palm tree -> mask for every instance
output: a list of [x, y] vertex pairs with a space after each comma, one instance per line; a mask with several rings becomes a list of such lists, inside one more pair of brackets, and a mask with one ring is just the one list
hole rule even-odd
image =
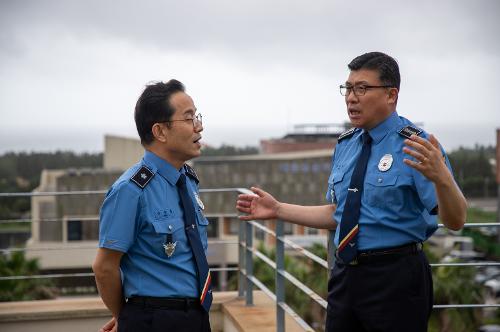
[[[22, 280], [4, 280], [0, 281], [0, 301], [11, 301], [30, 300], [47, 299], [54, 298], [56, 294], [51, 282], [45, 279], [24, 279]], [[11, 255], [0, 255], [0, 274], [2, 277], [13, 276], [26, 276], [39, 274], [39, 265], [37, 259], [26, 259], [23, 251], [12, 252]]]

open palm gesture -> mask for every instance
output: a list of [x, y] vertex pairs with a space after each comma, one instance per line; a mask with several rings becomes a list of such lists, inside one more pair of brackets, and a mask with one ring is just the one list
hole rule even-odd
[[239, 216], [239, 220], [254, 220], [275, 219], [277, 216], [279, 206], [279, 202], [271, 195], [265, 191], [261, 189], [254, 187], [249, 188], [255, 193], [255, 195], [249, 194], [240, 194], [238, 197], [236, 206], [237, 210], [247, 215]]

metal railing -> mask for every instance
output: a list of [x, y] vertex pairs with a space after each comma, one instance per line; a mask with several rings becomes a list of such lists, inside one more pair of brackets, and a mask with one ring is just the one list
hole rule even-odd
[[[276, 327], [278, 332], [285, 332], [285, 313], [289, 314], [305, 331], [315, 331], [286, 303], [285, 292], [285, 283], [289, 282], [299, 289], [326, 311], [327, 301], [291, 274], [285, 270], [285, 247], [295, 251], [318, 264], [328, 272], [334, 261], [334, 247], [328, 240], [328, 262], [297, 244], [285, 238], [283, 221], [277, 220], [275, 232], [254, 220], [238, 223], [238, 242], [230, 241], [209, 239], [209, 244], [238, 244], [238, 268], [211, 268], [212, 271], [238, 271], [238, 296], [245, 298], [246, 306], [254, 305], [253, 292], [255, 286], [261, 290], [276, 303]], [[276, 257], [274, 261], [257, 249], [254, 240], [254, 230], [258, 230], [276, 239]], [[275, 294], [265, 284], [254, 275], [254, 256], [262, 261], [275, 271]], [[94, 191], [53, 192], [11, 193], [0, 193], [0, 198], [15, 197], [49, 196], [106, 194], [105, 190], [96, 190]], [[92, 277], [93, 273], [56, 273], [54, 274], [19, 276], [0, 276], [0, 280], [18, 280], [52, 278], [83, 277]], [[500, 266], [500, 262], [485, 262], [463, 263], [455, 262], [451, 263], [440, 263], [430, 264], [433, 268], [442, 266], [457, 267]], [[434, 309], [500, 307], [500, 304], [444, 304], [434, 305]], [[216, 189], [201, 189], [200, 193], [216, 193], [227, 192], [239, 194], [254, 194], [246, 188], [218, 188]], [[63, 222], [63, 218], [51, 218], [35, 220], [34, 219], [16, 219], [0, 220], [0, 224], [5, 223]], [[48, 246], [37, 248], [9, 248], [0, 250], [5, 253], [19, 251], [42, 250], [58, 250], [62, 248]], [[500, 223], [469, 223], [464, 226], [468, 228], [477, 227], [500, 227]], [[95, 249], [95, 246], [80, 246], [76, 245], [64, 249]], [[81, 217], [80, 221], [98, 221], [97, 217]], [[229, 214], [230, 217], [237, 217], [237, 214]], [[327, 236], [332, 239], [332, 232]], [[438, 227], [444, 227], [441, 223]]]

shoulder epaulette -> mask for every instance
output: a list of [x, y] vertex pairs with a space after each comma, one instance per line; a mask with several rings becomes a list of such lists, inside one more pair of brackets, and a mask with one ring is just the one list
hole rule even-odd
[[419, 136], [423, 131], [420, 129], [409, 125], [402, 128], [398, 131], [399, 134], [407, 138], [410, 138], [413, 134]]
[[154, 176], [155, 174], [148, 168], [144, 166], [140, 166], [142, 167], [129, 179], [135, 184], [143, 190]]
[[196, 181], [196, 183], [199, 183], [199, 180], [196, 173], [193, 168], [190, 165], [186, 164], [184, 166], [186, 174]]
[[344, 132], [339, 135], [338, 142], [345, 138], [351, 137], [356, 131], [358, 129], [355, 127], [352, 128]]

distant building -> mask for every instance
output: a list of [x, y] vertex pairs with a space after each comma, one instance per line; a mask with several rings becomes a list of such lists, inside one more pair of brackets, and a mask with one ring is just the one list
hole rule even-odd
[[299, 125], [295, 125], [293, 131], [287, 134], [282, 138], [275, 139], [277, 138], [261, 140], [260, 145], [262, 153], [266, 154], [286, 152], [320, 150], [328, 149], [332, 150], [336, 144], [340, 134], [350, 128], [350, 124], [301, 124]]
[[[320, 150], [227, 157], [201, 157], [192, 161], [201, 181], [202, 189], [211, 188], [247, 188], [254, 185], [260, 185], [281, 200], [293, 203], [316, 205], [325, 203], [328, 176], [330, 172], [332, 150], [335, 138], [329, 134], [321, 135], [315, 133], [316, 147], [321, 146], [320, 142], [329, 140], [330, 147]], [[89, 270], [95, 256], [98, 238], [98, 217], [104, 194], [80, 194], [76, 195], [32, 196], [32, 235], [27, 244], [29, 257], [36, 257], [40, 259], [41, 268], [46, 271], [70, 271], [77, 272]], [[44, 170], [41, 175], [40, 186], [33, 192], [101, 191], [105, 192], [121, 173], [140, 159], [144, 151], [138, 140], [113, 136], [105, 136], [104, 168], [88, 169]], [[228, 193], [202, 193], [201, 197], [206, 207], [204, 213], [210, 221], [208, 231], [209, 241], [208, 262], [213, 267], [231, 267], [237, 265], [237, 237], [239, 222], [236, 216], [235, 206], [236, 192]], [[303, 244], [318, 242], [318, 236], [327, 232], [286, 224], [285, 233], [291, 235], [310, 235], [310, 239], [303, 239]], [[215, 282], [221, 290], [226, 288], [227, 276], [226, 271], [214, 276]], [[256, 234], [265, 239], [264, 234]], [[229, 244], [223, 242], [234, 242]]]

